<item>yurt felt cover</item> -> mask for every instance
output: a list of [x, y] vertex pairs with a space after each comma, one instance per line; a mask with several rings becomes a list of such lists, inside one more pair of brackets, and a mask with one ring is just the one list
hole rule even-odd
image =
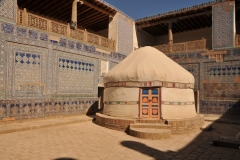
[[194, 84], [194, 76], [178, 64], [172, 60], [160, 51], [152, 47], [147, 46], [134, 51], [122, 61], [107, 73], [104, 77], [104, 83], [113, 82], [142, 82], [157, 81], [166, 82], [183, 83]]

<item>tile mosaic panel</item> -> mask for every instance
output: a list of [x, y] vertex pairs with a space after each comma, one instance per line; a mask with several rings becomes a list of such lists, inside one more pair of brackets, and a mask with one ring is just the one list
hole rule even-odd
[[109, 62], [107, 61], [101, 60], [101, 75], [106, 74], [109, 70]]
[[206, 63], [204, 67], [204, 71], [203, 92], [204, 99], [226, 100], [236, 100], [240, 99], [240, 61], [232, 61], [232, 62], [212, 63]]
[[196, 63], [196, 62], [215, 61], [213, 60], [208, 58], [208, 56], [204, 55], [205, 56], [201, 55], [201, 52], [192, 52], [188, 53], [176, 53], [168, 54], [166, 55], [174, 61], [181, 64]]
[[224, 55], [224, 61], [231, 60], [240, 60], [240, 48], [232, 48], [234, 49], [230, 49], [226, 52], [228, 53]]
[[9, 42], [8, 45], [9, 45], [8, 64], [7, 62], [8, 75], [7, 80], [8, 78], [7, 91], [7, 97], [11, 98], [24, 97], [35, 97], [33, 96], [41, 97], [45, 93], [46, 83], [45, 85], [46, 73], [46, 57], [47, 49], [43, 48], [25, 45], [17, 44]]
[[200, 112], [203, 114], [215, 114], [234, 117], [239, 117], [240, 115], [240, 101], [215, 101], [209, 100], [211, 101], [203, 100], [200, 103], [201, 107], [200, 108]]
[[199, 78], [200, 72], [199, 74], [200, 71], [199, 64], [183, 64], [185, 65], [181, 65], [181, 66], [191, 73], [194, 77], [195, 79], [194, 86], [194, 90], [199, 90]]
[[74, 54], [65, 52], [61, 52], [55, 50], [53, 51], [56, 56], [55, 62], [56, 61], [58, 62], [56, 67], [55, 80], [56, 89], [57, 93], [68, 93], [74, 94], [72, 93], [83, 94], [87, 94], [92, 96], [96, 96], [97, 95], [98, 65], [98, 59], [94, 58], [91, 58]]
[[110, 70], [115, 67], [118, 63], [110, 62], [109, 65], [109, 70]]
[[229, 1], [217, 4], [216, 4], [212, 6], [212, 13], [213, 19], [212, 17], [213, 25], [213, 46], [212, 44], [213, 49], [217, 49], [229, 47], [234, 47], [235, 31], [235, 7], [235, 1]]
[[131, 53], [133, 50], [133, 25], [134, 25], [133, 21], [119, 14], [118, 19], [118, 51], [127, 55]]
[[14, 85], [15, 90], [22, 92], [34, 92], [41, 93], [40, 89], [41, 89], [40, 83], [41, 65], [41, 56], [38, 54], [29, 53], [19, 52], [15, 52], [15, 74], [14, 72], [15, 78], [15, 87]]
[[54, 116], [67, 115], [80, 114], [93, 113], [97, 111], [97, 105], [94, 105], [97, 100], [98, 102], [98, 98], [78, 98], [66, 99], [60, 98], [62, 99], [50, 99], [46, 100], [42, 99], [26, 100], [10, 100], [0, 101], [0, 121], [2, 120], [6, 120], [10, 118], [13, 120], [25, 119], [34, 118], [42, 118], [48, 116]]
[[27, 29], [23, 28], [17, 27], [17, 36], [19, 36], [26, 37], [27, 35]]
[[14, 20], [14, 16], [15, 16], [14, 12], [15, 0], [0, 0], [0, 17], [3, 17], [10, 20]]
[[1, 31], [4, 33], [13, 34], [14, 32], [14, 26], [6, 23], [2, 23], [1, 26]]

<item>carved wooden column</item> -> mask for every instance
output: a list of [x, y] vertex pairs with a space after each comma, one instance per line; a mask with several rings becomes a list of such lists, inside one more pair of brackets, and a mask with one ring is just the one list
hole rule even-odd
[[78, 0], [74, 0], [72, 6], [72, 17], [71, 24], [70, 25], [71, 29], [76, 29], [77, 25], [77, 4], [79, 1], [82, 5], [83, 3], [83, 1]]
[[23, 23], [24, 25], [28, 25], [28, 17], [26, 8], [24, 8], [23, 13]]
[[173, 40], [172, 27], [172, 22], [169, 22], [168, 24], [168, 28], [169, 42], [169, 53], [173, 52], [172, 51]]

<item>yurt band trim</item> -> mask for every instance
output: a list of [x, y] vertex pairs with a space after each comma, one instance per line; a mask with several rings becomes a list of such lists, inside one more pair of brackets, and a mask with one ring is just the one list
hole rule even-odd
[[186, 83], [181, 83], [165, 82], [157, 81], [154, 81], [150, 82], [109, 82], [104, 84], [105, 89], [106, 88], [111, 87], [156, 87], [161, 86], [159, 87], [175, 88], [180, 88], [185, 89], [189, 88], [193, 89], [194, 88], [194, 84]]
[[[109, 102], [105, 101], [104, 104], [113, 105], [135, 105], [140, 103], [137, 101], [123, 102], [124, 101], [119, 102], [115, 101], [113, 102]], [[192, 102], [174, 102], [166, 101], [162, 101], [161, 104], [166, 105], [193, 105], [196, 103]]]

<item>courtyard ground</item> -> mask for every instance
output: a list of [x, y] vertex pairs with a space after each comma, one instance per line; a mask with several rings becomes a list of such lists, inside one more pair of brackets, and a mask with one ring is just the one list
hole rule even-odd
[[[123, 132], [109, 129], [96, 125], [88, 116], [79, 116], [75, 117], [70, 117], [59, 119], [51, 119], [44, 121], [45, 120], [5, 123], [0, 124], [0, 132], [3, 131], [0, 135], [0, 160], [39, 160], [54, 160], [66, 158], [80, 160], [126, 160], [165, 159], [182, 159], [186, 160], [191, 159], [233, 159], [240, 160], [240, 150], [216, 147], [211, 146], [212, 139], [220, 136], [231, 137], [235, 137], [236, 132], [240, 131], [240, 125], [221, 123], [213, 123], [213, 129], [210, 131], [198, 131], [200, 132], [184, 135], [172, 135], [171, 139], [155, 140], [150, 140], [140, 139], [130, 136]], [[44, 123], [46, 127], [29, 130], [28, 126], [43, 126]], [[19, 126], [25, 126], [25, 131], [20, 131]], [[66, 122], [65, 125], [59, 125], [60, 120]], [[46, 123], [53, 125], [46, 126]], [[14, 130], [14, 126], [19, 130]], [[12, 133], [3, 132], [4, 130]], [[70, 119], [73, 123], [70, 123]]]

